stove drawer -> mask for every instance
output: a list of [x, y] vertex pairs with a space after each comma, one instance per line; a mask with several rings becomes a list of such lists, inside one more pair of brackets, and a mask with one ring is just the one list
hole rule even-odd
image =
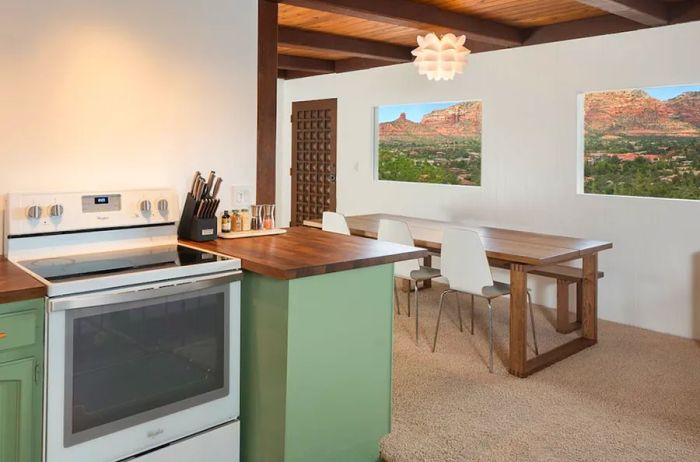
[[22, 347], [34, 345], [37, 341], [37, 327], [39, 323], [37, 311], [24, 311], [10, 314], [0, 315], [0, 352]]

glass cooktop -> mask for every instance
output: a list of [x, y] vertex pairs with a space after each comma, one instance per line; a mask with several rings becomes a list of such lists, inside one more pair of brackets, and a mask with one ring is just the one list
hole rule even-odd
[[19, 264], [50, 282], [60, 282], [92, 278], [117, 274], [121, 274], [147, 270], [184, 267], [221, 261], [232, 260], [229, 258], [178, 245], [161, 246], [69, 256], [20, 261]]

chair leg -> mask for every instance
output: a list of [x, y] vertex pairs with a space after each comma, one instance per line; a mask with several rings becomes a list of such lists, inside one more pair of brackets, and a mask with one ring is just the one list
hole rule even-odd
[[396, 308], [397, 314], [401, 315], [400, 314], [400, 306], [399, 302], [398, 291], [396, 283], [394, 285], [394, 291]]
[[438, 334], [440, 322], [441, 315], [443, 306], [444, 295], [450, 291], [445, 291], [440, 295], [439, 311], [436, 326], [432, 351], [434, 353], [436, 349], [436, 345]]
[[418, 345], [419, 341], [418, 339], [419, 335], [419, 320], [418, 293], [418, 286], [417, 281], [414, 286], [415, 288], [415, 330], [416, 328], [415, 337], [416, 345]]
[[461, 305], [459, 297], [459, 292], [455, 292], [457, 303], [457, 309], [459, 318], [460, 326], [460, 332], [463, 332], [463, 323]]
[[473, 336], [474, 332], [474, 301], [475, 303], [474, 295], [471, 295], [471, 333]]
[[533, 309], [531, 295], [529, 291], [528, 290], [527, 295], [528, 301], [530, 314], [532, 334], [535, 354], [538, 355], [538, 346], [537, 342], [535, 325]]
[[408, 280], [407, 300], [407, 316], [410, 317], [411, 315], [411, 303], [410, 299], [412, 287], [412, 281]]
[[486, 300], [488, 301], [489, 321], [489, 372], [493, 374], [493, 352], [494, 348], [493, 343], [493, 311], [492, 307], [491, 300]]

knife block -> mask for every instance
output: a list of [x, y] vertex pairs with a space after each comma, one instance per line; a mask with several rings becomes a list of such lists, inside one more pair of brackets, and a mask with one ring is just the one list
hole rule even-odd
[[218, 236], [218, 228], [217, 217], [205, 218], [200, 218], [195, 215], [196, 201], [192, 194], [188, 192], [178, 229], [178, 238], [201, 242], [215, 240]]

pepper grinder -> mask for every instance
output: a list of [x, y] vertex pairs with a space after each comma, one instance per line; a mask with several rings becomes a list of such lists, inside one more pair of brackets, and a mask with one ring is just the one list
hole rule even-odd
[[269, 230], [275, 228], [275, 217], [274, 219], [275, 211], [275, 204], [266, 204], [261, 207], [263, 207], [263, 229]]
[[262, 207], [259, 205], [251, 205], [251, 230], [258, 230], [262, 229], [262, 225], [263, 221], [262, 216]]

